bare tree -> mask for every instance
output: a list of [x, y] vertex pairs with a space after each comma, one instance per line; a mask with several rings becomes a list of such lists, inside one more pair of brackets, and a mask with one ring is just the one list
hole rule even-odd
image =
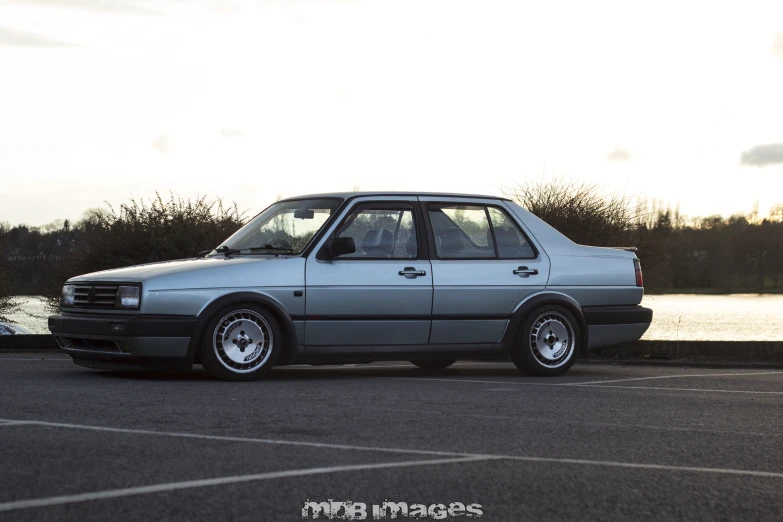
[[770, 208], [769, 219], [770, 221], [779, 223], [783, 223], [783, 203], [779, 203]]
[[597, 246], [620, 246], [622, 242], [628, 240], [628, 231], [633, 230], [639, 221], [639, 213], [644, 206], [632, 204], [633, 199], [628, 195], [616, 192], [606, 193], [601, 186], [595, 183], [557, 177], [546, 179], [542, 178], [517, 182], [511, 187], [503, 190], [504, 194], [551, 225], [576, 243]]

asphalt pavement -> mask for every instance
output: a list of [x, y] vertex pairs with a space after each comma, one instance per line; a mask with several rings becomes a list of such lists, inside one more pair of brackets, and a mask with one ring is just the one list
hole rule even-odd
[[249, 383], [215, 382], [199, 370], [186, 375], [99, 372], [75, 366], [63, 355], [0, 354], [0, 520], [138, 520], [269, 521], [302, 520], [304, 502], [354, 502], [353, 513], [364, 505], [371, 520], [373, 505], [386, 501], [425, 505], [435, 519], [451, 505], [455, 514], [470, 503], [483, 514], [480, 520], [781, 520], [783, 508], [783, 370], [614, 365], [577, 363], [565, 376], [544, 379], [523, 376], [509, 363], [462, 362], [445, 371], [429, 373], [402, 362], [352, 366], [290, 367], [275, 369], [265, 380]]

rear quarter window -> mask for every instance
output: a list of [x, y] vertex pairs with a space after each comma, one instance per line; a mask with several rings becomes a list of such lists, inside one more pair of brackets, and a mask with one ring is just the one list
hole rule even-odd
[[494, 231], [498, 254], [499, 259], [527, 259], [536, 257], [535, 251], [530, 243], [524, 234], [510, 216], [500, 209], [495, 207], [489, 207], [489, 213]]

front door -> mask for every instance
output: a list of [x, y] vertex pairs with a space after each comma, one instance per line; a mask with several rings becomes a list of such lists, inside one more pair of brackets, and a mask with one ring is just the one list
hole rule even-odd
[[430, 344], [451, 344], [496, 343], [502, 338], [513, 310], [527, 296], [545, 288], [549, 271], [549, 258], [532, 242], [512, 216], [498, 201], [444, 201], [438, 198], [422, 198], [422, 210], [426, 212], [431, 236], [431, 259], [434, 289], [433, 306], [433, 320], [430, 339]]
[[397, 197], [377, 201], [359, 200], [347, 211], [326, 238], [350, 237], [355, 241], [356, 251], [327, 261], [315, 258], [321, 244], [311, 254], [306, 263], [306, 298], [305, 343], [309, 352], [336, 352], [342, 347], [426, 344], [429, 338], [432, 303], [432, 270], [424, 245], [421, 212], [415, 199]]

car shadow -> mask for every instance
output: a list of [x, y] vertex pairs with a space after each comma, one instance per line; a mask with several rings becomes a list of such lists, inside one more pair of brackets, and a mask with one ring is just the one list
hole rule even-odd
[[[271, 382], [333, 380], [359, 378], [413, 378], [464, 379], [477, 378], [488, 379], [507, 378], [554, 382], [552, 378], [531, 376], [523, 374], [512, 365], [501, 363], [494, 365], [480, 363], [475, 366], [460, 366], [437, 370], [426, 370], [413, 366], [407, 367], [378, 365], [378, 366], [349, 365], [341, 366], [284, 366], [276, 367], [255, 382]], [[210, 382], [222, 382], [210, 376], [202, 367], [197, 365], [190, 372], [139, 371], [85, 370], [81, 375], [87, 373], [105, 379], [148, 381]], [[573, 368], [559, 378], [594, 376], [598, 373], [602, 373], [598, 368], [588, 367], [586, 368]]]

